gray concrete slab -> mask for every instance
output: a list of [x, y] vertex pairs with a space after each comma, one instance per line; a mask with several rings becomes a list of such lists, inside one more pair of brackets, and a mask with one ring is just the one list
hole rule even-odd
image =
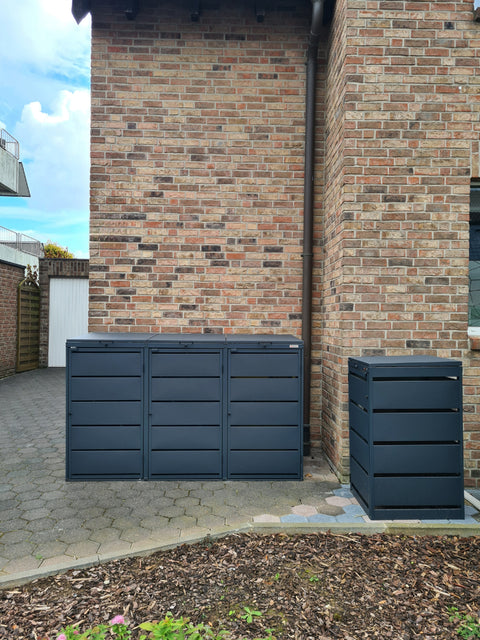
[[227, 534], [236, 531], [284, 531], [289, 532], [327, 530], [388, 531], [445, 532], [473, 535], [480, 534], [477, 511], [468, 505], [466, 521], [429, 523], [418, 521], [388, 523], [370, 522], [346, 486], [340, 484], [322, 457], [305, 459], [305, 481], [157, 481], [65, 482], [65, 369], [40, 369], [0, 380], [0, 587], [27, 581], [35, 577], [120, 557], [146, 553], [178, 544]]

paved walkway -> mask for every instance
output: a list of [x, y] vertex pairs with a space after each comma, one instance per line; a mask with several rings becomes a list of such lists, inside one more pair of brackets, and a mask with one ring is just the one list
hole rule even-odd
[[468, 505], [465, 521], [451, 521], [388, 523], [370, 521], [347, 487], [340, 485], [323, 459], [305, 460], [305, 481], [144, 481], [65, 482], [65, 371], [61, 369], [42, 369], [17, 375], [0, 381], [0, 587], [69, 568], [148, 551], [235, 531], [259, 530], [264, 531], [360, 530], [373, 531], [421, 529], [434, 533], [480, 534], [480, 514]]

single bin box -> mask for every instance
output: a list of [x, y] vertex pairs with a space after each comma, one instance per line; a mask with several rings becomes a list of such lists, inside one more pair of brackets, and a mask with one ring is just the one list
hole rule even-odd
[[109, 479], [137, 479], [143, 477], [143, 469], [145, 402], [144, 379], [145, 342], [150, 334], [91, 334], [67, 341], [67, 408], [66, 473], [67, 479]]
[[224, 382], [223, 378], [225, 341], [224, 336], [209, 334], [157, 334], [148, 341], [148, 451], [146, 477], [153, 479], [218, 479], [224, 477]]
[[227, 438], [228, 478], [249, 478], [264, 479], [271, 478], [302, 479], [303, 446], [302, 411], [303, 391], [303, 342], [290, 335], [228, 335], [227, 339], [228, 351], [228, 377]]
[[349, 398], [351, 483], [353, 491], [364, 507], [371, 519], [460, 519], [464, 517], [463, 479], [462, 366], [462, 362], [427, 356], [407, 356], [403, 357], [369, 357], [349, 359]]

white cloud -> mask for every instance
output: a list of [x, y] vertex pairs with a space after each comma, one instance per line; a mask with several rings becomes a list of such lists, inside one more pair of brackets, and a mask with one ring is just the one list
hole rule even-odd
[[2, 44], [0, 57], [3, 73], [9, 74], [7, 64], [12, 68], [17, 69], [26, 65], [42, 73], [49, 74], [55, 73], [74, 78], [78, 74], [88, 77], [90, 25], [87, 19], [81, 26], [77, 26], [70, 11], [70, 3], [66, 0], [23, 0], [19, 2], [12, 0], [5, 0], [2, 4]]
[[53, 212], [58, 212], [70, 209], [88, 209], [89, 153], [89, 122], [90, 106], [89, 91], [81, 89], [74, 92], [63, 90], [58, 94], [51, 113], [44, 111], [40, 102], [32, 102], [24, 107], [20, 121], [15, 127], [13, 134], [20, 142], [20, 155], [25, 164], [27, 178], [35, 207]]

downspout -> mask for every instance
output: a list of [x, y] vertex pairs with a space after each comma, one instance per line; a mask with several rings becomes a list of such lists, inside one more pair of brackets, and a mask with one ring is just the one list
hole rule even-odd
[[315, 97], [318, 44], [324, 15], [324, 0], [312, 0], [312, 18], [308, 44], [306, 66], [306, 92], [305, 101], [306, 105], [305, 122], [305, 159], [304, 182], [304, 222], [303, 255], [302, 318], [302, 336], [304, 343], [304, 404], [303, 427], [304, 455], [310, 455], [310, 418], [311, 396], [311, 360], [312, 338], [312, 282], [313, 260], [313, 221], [314, 187], [315, 126]]

